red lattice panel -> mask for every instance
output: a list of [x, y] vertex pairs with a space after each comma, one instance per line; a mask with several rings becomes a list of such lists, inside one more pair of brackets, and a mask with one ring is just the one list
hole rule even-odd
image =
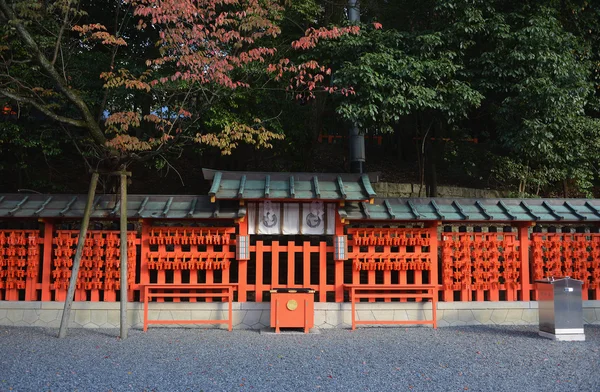
[[486, 291], [490, 300], [499, 300], [500, 290], [507, 290], [507, 300], [516, 300], [516, 290], [520, 287], [521, 267], [521, 262], [518, 248], [519, 244], [514, 233], [475, 233], [467, 232], [465, 233], [444, 233], [442, 241], [442, 281], [446, 301], [452, 300], [453, 291], [461, 290], [461, 301], [472, 301], [472, 292], [475, 291], [475, 300], [484, 301]]
[[[82, 255], [75, 296], [75, 300], [87, 300], [89, 291], [91, 301], [100, 301], [99, 291], [103, 292], [103, 301], [116, 301], [116, 290], [120, 290], [120, 231], [107, 231], [89, 230], [87, 234]], [[51, 277], [51, 289], [55, 290], [55, 300], [64, 300], [68, 288], [79, 235], [79, 231], [69, 230], [58, 230], [53, 239], [53, 257]], [[127, 276], [129, 285], [133, 285], [135, 281], [135, 276], [137, 252], [136, 246], [137, 236], [135, 232], [127, 232], [127, 252], [128, 266]]]
[[533, 278], [536, 280], [551, 277], [558, 278], [567, 276], [583, 281], [583, 299], [588, 299], [588, 289], [597, 292], [600, 288], [600, 234], [590, 233], [533, 233], [531, 246], [532, 252], [532, 258]]
[[0, 299], [9, 300], [19, 300], [19, 290], [26, 290], [26, 300], [36, 301], [36, 284], [40, 268], [40, 258], [39, 235], [38, 231], [26, 230], [0, 230]]

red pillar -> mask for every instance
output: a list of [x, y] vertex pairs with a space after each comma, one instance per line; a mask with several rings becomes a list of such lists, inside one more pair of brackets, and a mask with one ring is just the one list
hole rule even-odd
[[[247, 267], [248, 260], [238, 260], [238, 302], [247, 302]], [[243, 234], [244, 236], [248, 235], [248, 228], [247, 217], [242, 219], [238, 220], [238, 235], [242, 236]]]
[[527, 224], [520, 225], [518, 229], [521, 267], [520, 275], [521, 289], [521, 301], [530, 301], [530, 290], [534, 287], [530, 281], [530, 269], [529, 250], [530, 242], [528, 230], [530, 223], [525, 223]]
[[42, 274], [41, 301], [51, 301], [51, 285], [52, 263], [52, 257], [53, 237], [54, 227], [53, 222], [44, 219], [44, 233], [43, 244], [44, 248], [42, 258], [42, 265], [40, 273]]
[[[344, 260], [335, 261], [335, 278], [334, 282], [335, 290], [335, 302], [343, 302], [344, 294], [343, 288], [344, 280]], [[344, 235], [344, 225], [339, 214], [336, 209], [335, 218], [335, 235], [340, 236]]]

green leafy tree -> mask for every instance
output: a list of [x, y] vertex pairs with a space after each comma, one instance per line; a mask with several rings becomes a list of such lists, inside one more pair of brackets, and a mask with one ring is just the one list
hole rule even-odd
[[558, 19], [556, 10], [544, 7], [520, 7], [505, 13], [495, 13], [490, 19], [490, 28], [484, 38], [488, 49], [483, 51], [473, 64], [480, 77], [476, 83], [490, 100], [489, 109], [495, 125], [496, 165], [495, 171], [505, 180], [517, 181], [519, 194], [538, 194], [541, 187], [572, 178], [579, 190], [589, 190], [598, 171], [595, 162], [598, 154], [588, 147], [598, 140], [600, 129], [598, 121], [586, 115], [586, 108], [593, 94], [590, 65], [581, 41], [566, 31]]

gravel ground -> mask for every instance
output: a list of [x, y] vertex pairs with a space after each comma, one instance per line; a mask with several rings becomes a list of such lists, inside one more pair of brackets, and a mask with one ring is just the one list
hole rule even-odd
[[67, 339], [56, 339], [57, 329], [22, 327], [0, 327], [0, 391], [299, 391], [596, 391], [600, 391], [600, 326], [586, 326], [586, 342], [556, 342], [539, 337], [535, 326], [477, 326], [473, 327], [446, 327], [435, 330], [424, 327], [398, 328], [361, 328], [357, 330], [322, 330], [320, 334], [262, 334], [257, 331], [238, 330], [231, 332], [218, 329], [178, 329], [153, 327], [146, 333], [132, 329], [127, 340], [119, 341], [117, 330], [93, 329], [70, 329]]

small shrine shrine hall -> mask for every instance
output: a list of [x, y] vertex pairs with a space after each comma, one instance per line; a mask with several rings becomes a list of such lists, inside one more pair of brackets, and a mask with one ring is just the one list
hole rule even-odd
[[[584, 318], [587, 323], [600, 323], [600, 199], [497, 199], [381, 198], [375, 193], [376, 174], [347, 174], [230, 172], [204, 169], [204, 179], [211, 182], [208, 195], [127, 195], [128, 232], [128, 291], [130, 325], [140, 327], [156, 322], [215, 324], [232, 328], [263, 328], [273, 324], [274, 313], [298, 310], [301, 326], [349, 328], [361, 324], [429, 324], [437, 326], [477, 323], [537, 323], [536, 279], [567, 276], [583, 281]], [[66, 296], [87, 195], [1, 194], [0, 199], [0, 325], [32, 325], [57, 326]], [[90, 227], [87, 234], [76, 286], [72, 325], [86, 327], [113, 327], [118, 324], [118, 302], [123, 294], [120, 289], [119, 195], [98, 195], [93, 201]], [[274, 305], [279, 295], [302, 294], [301, 300], [281, 296], [282, 306]]]

